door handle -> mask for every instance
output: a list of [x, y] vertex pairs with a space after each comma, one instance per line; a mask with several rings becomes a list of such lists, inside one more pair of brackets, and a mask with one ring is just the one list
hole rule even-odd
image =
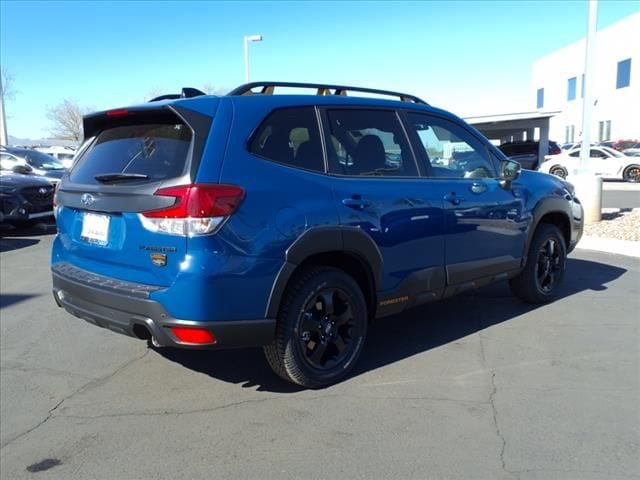
[[454, 205], [458, 205], [465, 199], [462, 197], [455, 194], [457, 193], [454, 192], [450, 192], [452, 193], [444, 195], [444, 200]]
[[352, 208], [359, 209], [363, 209], [370, 206], [370, 202], [366, 199], [362, 199], [359, 195], [355, 195], [350, 198], [346, 198], [342, 200], [343, 205]]
[[478, 182], [473, 182], [469, 188], [473, 194], [479, 194], [483, 193], [487, 191], [487, 187], [486, 184]]

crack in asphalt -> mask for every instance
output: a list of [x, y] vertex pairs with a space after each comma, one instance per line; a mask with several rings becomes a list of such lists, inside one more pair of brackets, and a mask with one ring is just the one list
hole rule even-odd
[[[497, 393], [497, 386], [495, 380], [497, 372], [495, 368], [490, 368], [491, 376], [490, 378], [491, 390], [489, 397], [488, 402], [491, 407], [493, 423], [495, 432], [501, 443], [499, 458], [502, 470], [510, 475], [518, 475], [506, 468], [505, 454], [506, 446], [506, 440], [500, 428], [498, 420], [498, 410], [495, 402], [495, 398]], [[487, 361], [482, 332], [485, 327], [479, 315], [477, 316], [478, 324], [479, 325], [478, 334], [480, 349], [480, 354], [482, 365], [487, 368]], [[476, 308], [475, 312], [482, 311]], [[474, 303], [477, 299], [474, 296]]]
[[427, 401], [450, 402], [471, 405], [488, 405], [488, 402], [472, 401], [448, 398], [422, 396], [400, 397], [378, 396], [368, 396], [345, 394], [331, 394], [322, 396], [308, 397], [301, 396], [289, 397], [275, 396], [267, 398], [254, 399], [250, 399], [234, 402], [213, 407], [188, 410], [164, 410], [152, 412], [147, 411], [135, 412], [126, 412], [97, 415], [85, 415], [61, 414], [55, 415], [55, 418], [66, 418], [92, 420], [96, 419], [126, 417], [163, 416], [178, 416], [205, 413], [209, 413], [233, 407], [242, 406], [246, 404], [256, 404], [271, 401], [282, 401], [286, 399], [294, 399], [300, 401], [308, 401], [325, 400], [331, 398], [346, 398], [374, 400]]
[[496, 372], [492, 370], [491, 380], [492, 390], [489, 398], [489, 402], [491, 406], [494, 425], [495, 431], [497, 435], [501, 441], [501, 446], [499, 458], [500, 458], [502, 468], [504, 472], [511, 473], [515, 473], [506, 469], [505, 458], [506, 441], [500, 429], [498, 421], [498, 413], [497, 408], [495, 402], [495, 396], [497, 392], [497, 387], [495, 381]]
[[45, 418], [37, 424], [29, 429], [12, 437], [0, 445], [0, 450], [1, 450], [34, 431], [38, 429], [48, 422], [54, 415], [57, 409], [66, 401], [78, 394], [97, 387], [104, 384], [115, 376], [120, 372], [134, 363], [144, 358], [151, 350], [146, 350], [143, 355], [135, 357], [104, 377], [92, 380], [86, 383], [62, 399], [52, 408], [48, 412]]

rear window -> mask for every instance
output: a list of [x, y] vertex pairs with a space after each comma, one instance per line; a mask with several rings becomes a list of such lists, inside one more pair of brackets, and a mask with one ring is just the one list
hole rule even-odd
[[144, 181], [159, 181], [180, 176], [184, 173], [192, 135], [190, 128], [182, 123], [151, 123], [147, 124], [121, 126], [105, 130], [98, 134], [92, 145], [79, 160], [71, 172], [70, 178], [74, 183], [95, 184], [99, 182], [95, 179], [96, 175], [113, 174], [140, 174], [149, 177]]

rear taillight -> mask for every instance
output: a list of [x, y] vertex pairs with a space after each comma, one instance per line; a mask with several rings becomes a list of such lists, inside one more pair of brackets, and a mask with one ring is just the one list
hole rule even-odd
[[175, 235], [196, 236], [215, 233], [221, 227], [225, 220], [235, 212], [244, 197], [245, 192], [242, 188], [232, 185], [198, 184], [162, 188], [156, 191], [153, 195], [174, 197], [175, 201], [170, 207], [141, 213], [139, 217], [144, 227], [151, 231]]

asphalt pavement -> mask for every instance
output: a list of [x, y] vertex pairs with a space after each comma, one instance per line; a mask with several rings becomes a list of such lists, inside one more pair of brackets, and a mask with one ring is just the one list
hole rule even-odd
[[519, 303], [503, 283], [380, 321], [372, 327], [363, 356], [354, 374], [343, 383], [321, 390], [301, 390], [278, 379], [268, 368], [259, 349], [200, 352], [149, 350], [143, 343], [88, 324], [57, 308], [52, 298], [48, 264], [51, 234], [0, 239], [0, 478], [5, 479], [433, 479], [640, 479], [640, 259], [583, 251], [571, 254], [561, 299], [538, 308]]

